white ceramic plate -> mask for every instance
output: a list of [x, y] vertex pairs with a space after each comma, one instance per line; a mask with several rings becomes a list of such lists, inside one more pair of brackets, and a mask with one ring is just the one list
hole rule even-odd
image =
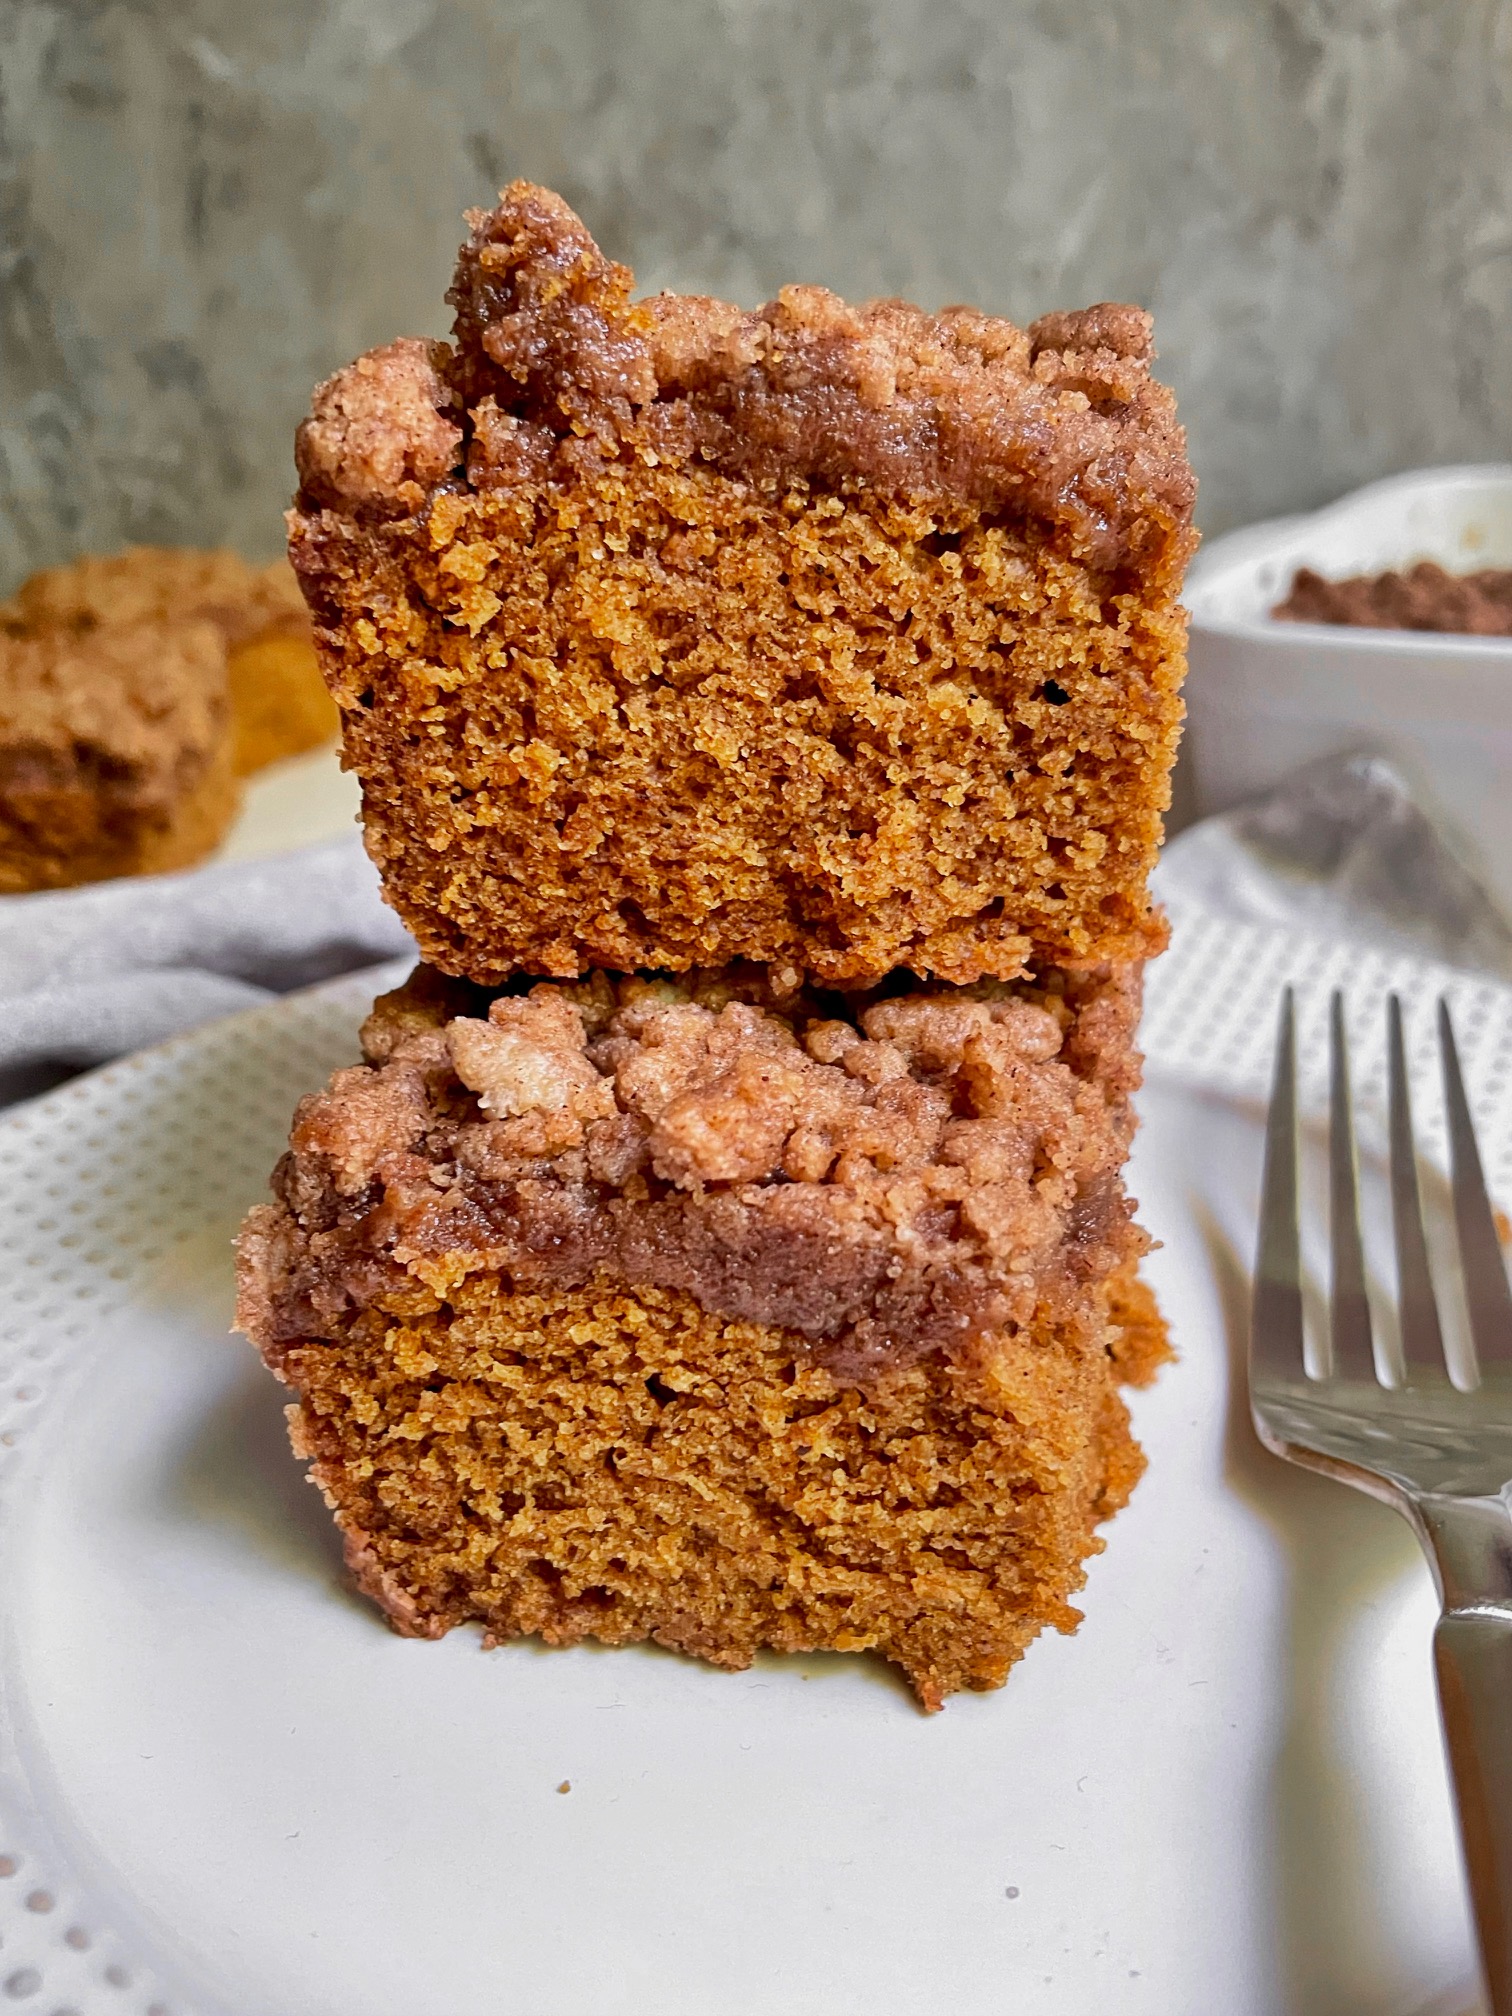
[[1430, 1589], [1408, 1533], [1381, 1507], [1274, 1463], [1253, 1445], [1232, 1375], [1258, 1152], [1252, 1116], [1157, 1084], [1147, 1093], [1135, 1184], [1163, 1247], [1151, 1264], [1182, 1358], [1135, 1408], [1152, 1469], [1092, 1570], [1080, 1635], [1037, 1644], [1000, 1694], [958, 1698], [929, 1720], [881, 1665], [837, 1657], [766, 1661], [735, 1677], [656, 1651], [481, 1649], [466, 1631], [435, 1645], [398, 1640], [343, 1585], [334, 1533], [284, 1445], [281, 1395], [229, 1324], [231, 1235], [281, 1147], [293, 1100], [350, 1055], [372, 974], [223, 1023], [74, 1083], [0, 1123], [0, 2007], [137, 2016], [877, 2016], [877, 2012], [1118, 2012], [1118, 2016], [1391, 2016], [1462, 2005], [1470, 1955], [1429, 1678]]

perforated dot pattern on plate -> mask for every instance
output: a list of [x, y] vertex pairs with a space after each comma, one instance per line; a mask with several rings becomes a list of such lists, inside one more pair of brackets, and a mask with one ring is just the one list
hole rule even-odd
[[[356, 1055], [356, 1031], [375, 994], [399, 983], [411, 963], [400, 960], [217, 1023], [83, 1077], [0, 1118], [0, 1577], [6, 1572], [6, 1498], [25, 1481], [28, 1435], [87, 1354], [102, 1316], [129, 1303], [144, 1278], [175, 1246], [233, 1218], [266, 1194], [269, 1173], [285, 1143], [293, 1104]], [[90, 1893], [52, 1837], [25, 1780], [0, 1711], [0, 2007], [63, 2016], [192, 2016], [191, 2007], [144, 1955], [126, 1948], [107, 1903]]]

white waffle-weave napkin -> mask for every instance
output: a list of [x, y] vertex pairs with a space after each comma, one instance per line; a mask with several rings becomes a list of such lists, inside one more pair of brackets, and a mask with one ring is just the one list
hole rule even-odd
[[1380, 1138], [1384, 1122], [1385, 1000], [1394, 991], [1403, 1001], [1420, 1141], [1431, 1159], [1444, 1154], [1434, 1014], [1441, 995], [1452, 1012], [1490, 1184], [1502, 1201], [1512, 1199], [1512, 930], [1411, 798], [1399, 774], [1378, 758], [1357, 755], [1314, 764], [1262, 799], [1199, 823], [1169, 843], [1154, 883], [1172, 921], [1172, 946], [1149, 970], [1143, 1038], [1150, 1072], [1259, 1104], [1267, 1099], [1282, 989], [1296, 991], [1303, 1105], [1317, 1112], [1326, 1104], [1328, 1003], [1335, 988], [1345, 993], [1362, 1139]]
[[77, 889], [0, 898], [0, 1104], [42, 1089], [66, 1075], [303, 986], [412, 951], [412, 940], [380, 899], [377, 876], [356, 835], [296, 852], [170, 874], [108, 882]]

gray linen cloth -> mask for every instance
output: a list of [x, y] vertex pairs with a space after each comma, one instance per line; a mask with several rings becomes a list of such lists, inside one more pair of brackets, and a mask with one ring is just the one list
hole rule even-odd
[[355, 835], [295, 852], [172, 874], [107, 882], [77, 889], [0, 898], [0, 1105], [37, 1091], [74, 1072], [303, 986], [414, 951], [409, 935], [381, 900], [376, 873]]
[[1412, 953], [1466, 970], [1512, 981], [1512, 928], [1448, 840], [1414, 802], [1404, 779], [1388, 762], [1370, 754], [1327, 757], [1295, 773], [1272, 791], [1191, 826], [1167, 844], [1152, 881], [1178, 929], [1183, 912], [1196, 907], [1234, 922], [1292, 927], [1392, 952]]

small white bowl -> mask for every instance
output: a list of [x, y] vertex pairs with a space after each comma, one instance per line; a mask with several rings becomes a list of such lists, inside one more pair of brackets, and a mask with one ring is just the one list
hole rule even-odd
[[1335, 579], [1435, 560], [1453, 572], [1512, 567], [1512, 465], [1480, 465], [1415, 472], [1373, 484], [1316, 513], [1271, 521], [1216, 539], [1201, 551], [1189, 577], [1185, 597], [1192, 615], [1188, 750], [1197, 816], [1218, 811], [1277, 784], [1298, 767], [1324, 756], [1364, 750], [1390, 759], [1505, 913], [1512, 919], [1512, 640], [1278, 621], [1269, 616], [1302, 565]]

